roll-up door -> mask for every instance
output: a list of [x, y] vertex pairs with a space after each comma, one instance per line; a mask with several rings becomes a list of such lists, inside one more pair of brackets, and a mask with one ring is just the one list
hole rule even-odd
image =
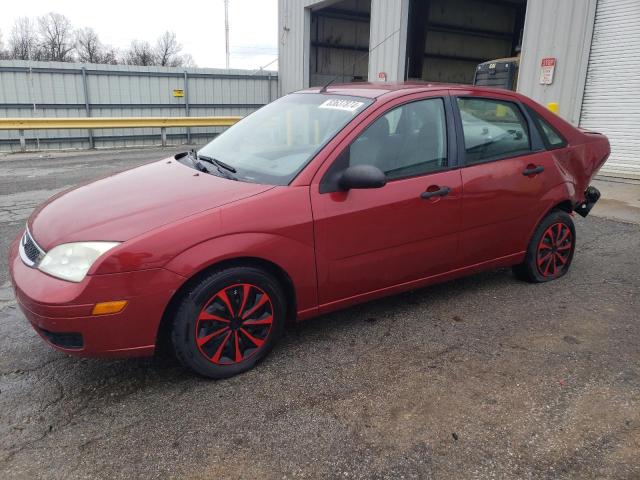
[[600, 174], [630, 178], [640, 178], [640, 0], [598, 0], [593, 38], [591, 48], [581, 115], [580, 126], [585, 129], [597, 131], [608, 136], [612, 151], [610, 158], [602, 168]]

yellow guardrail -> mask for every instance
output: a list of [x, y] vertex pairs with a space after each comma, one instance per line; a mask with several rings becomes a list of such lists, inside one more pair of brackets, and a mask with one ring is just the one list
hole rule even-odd
[[221, 116], [217, 117], [90, 117], [40, 118], [0, 118], [0, 130], [19, 130], [21, 149], [26, 151], [26, 141], [24, 135], [24, 130], [49, 129], [85, 129], [89, 130], [111, 128], [161, 128], [162, 145], [166, 147], [166, 128], [187, 127], [221, 127], [230, 126], [238, 122], [243, 117], [235, 116]]

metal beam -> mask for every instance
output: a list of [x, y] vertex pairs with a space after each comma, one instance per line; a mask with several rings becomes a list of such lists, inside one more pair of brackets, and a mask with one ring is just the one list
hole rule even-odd
[[19, 136], [20, 148], [22, 152], [25, 152], [26, 150], [26, 139], [25, 134], [23, 129], [19, 129]]
[[243, 117], [235, 116], [225, 117], [102, 117], [78, 118], [0, 118], [0, 130], [22, 130], [45, 129], [78, 129], [121, 128], [143, 128], [192, 127], [199, 127], [214, 126], [223, 127], [230, 126], [238, 122]]
[[[91, 111], [89, 99], [89, 94], [88, 90], [86, 70], [85, 67], [82, 67], [82, 76], [83, 94], [85, 105], [85, 112], [87, 117], [91, 117]], [[91, 149], [95, 148], [93, 138], [93, 134], [92, 130], [88, 130], [88, 136], [89, 146]]]
[[367, 12], [360, 12], [342, 9], [334, 8], [325, 8], [321, 9], [312, 11], [312, 17], [320, 17], [337, 19], [357, 22], [368, 23], [370, 22], [370, 14]]
[[[190, 116], [189, 92], [188, 83], [188, 75], [187, 71], [184, 71], [184, 90], [185, 112], [185, 116], [188, 117]], [[187, 142], [190, 143], [191, 141], [191, 130], [187, 127], [186, 133], [187, 135]]]
[[[127, 141], [130, 140], [158, 140], [158, 134], [132, 134], [130, 135], [94, 135], [94, 141], [99, 142]], [[40, 138], [39, 141], [41, 144], [64, 143], [86, 143], [86, 136], [76, 136], [72, 137], [50, 137]], [[220, 133], [215, 132], [192, 132], [192, 138], [213, 138]], [[180, 133], [166, 133], [167, 140], [175, 140], [184, 139], [184, 134]], [[14, 138], [10, 139], [0, 139], [0, 145], [14, 145], [19, 143], [19, 140]], [[33, 139], [25, 139], [25, 152], [26, 150], [26, 143]]]
[[[159, 77], [183, 77], [183, 72], [140, 71], [132, 70], [113, 70], [87, 69], [86, 72], [88, 76], [95, 75], [132, 76]], [[0, 72], [45, 73], [68, 74], [82, 74], [82, 68], [31, 67], [11, 66], [0, 66]], [[260, 75], [255, 74], [236, 74], [214, 73], [193, 73], [189, 72], [189, 77], [196, 78], [244, 79], [269, 80], [268, 74], [264, 73]], [[274, 71], [273, 77], [277, 77]]]
[[[173, 104], [162, 104], [115, 103], [111, 104], [90, 104], [91, 110], [102, 109], [146, 109], [144, 108], [154, 109], [165, 108], [170, 109], [175, 108], [184, 109], [186, 105], [177, 103]], [[223, 104], [213, 103], [211, 104], [189, 104], [189, 109], [204, 108], [244, 108], [255, 109], [260, 108], [266, 104]], [[85, 110], [85, 104], [76, 104], [38, 103], [36, 105], [38, 109], [72, 109]], [[0, 103], [0, 109], [33, 109], [33, 103]]]
[[428, 30], [446, 33], [451, 33], [463, 35], [487, 38], [497, 38], [511, 41], [514, 35], [513, 33], [507, 32], [501, 32], [489, 30], [457, 26], [435, 22], [429, 22], [427, 25]]
[[355, 51], [368, 52], [370, 47], [363, 47], [350, 45], [336, 44], [324, 42], [317, 42], [315, 41], [310, 43], [312, 47], [322, 48], [335, 49]]
[[507, 7], [518, 7], [524, 5], [526, 5], [527, 0], [482, 0], [486, 3], [493, 4], [500, 6]]
[[430, 53], [425, 53], [424, 58], [430, 58], [448, 60], [460, 61], [465, 62], [482, 63], [491, 60], [486, 58], [471, 57], [448, 55], [444, 54]]

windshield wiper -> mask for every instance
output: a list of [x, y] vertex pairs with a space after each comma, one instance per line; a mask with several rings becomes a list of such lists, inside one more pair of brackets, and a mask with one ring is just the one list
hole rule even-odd
[[203, 163], [198, 160], [194, 150], [191, 150], [186, 152], [180, 153], [176, 155], [176, 159], [181, 161], [183, 158], [187, 158], [195, 169], [201, 172], [207, 173], [211, 173], [209, 169]]
[[229, 171], [233, 173], [237, 173], [237, 170], [232, 166], [212, 157], [201, 155], [196, 154], [196, 158], [213, 164], [224, 169]]
[[[238, 179], [232, 172], [236, 172], [235, 168], [217, 160], [207, 156], [198, 156], [195, 150], [191, 150], [188, 155], [193, 165], [197, 170], [232, 180], [237, 181]], [[211, 169], [205, 165], [205, 162], [215, 167], [215, 169]], [[228, 170], [229, 167], [233, 170]]]

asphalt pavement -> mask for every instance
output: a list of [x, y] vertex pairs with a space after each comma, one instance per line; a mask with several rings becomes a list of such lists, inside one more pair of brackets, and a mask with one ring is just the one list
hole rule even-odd
[[35, 206], [62, 189], [173, 153], [176, 149], [0, 155], [0, 478], [101, 478], [289, 479], [300, 478], [360, 478], [364, 479], [487, 478], [640, 478], [640, 225], [594, 216], [576, 218], [578, 246], [571, 272], [558, 281], [535, 286], [517, 281], [509, 270], [503, 269], [376, 301], [291, 327], [267, 359], [254, 370], [228, 380], [214, 382], [198, 378], [166, 358], [113, 361], [72, 358], [51, 349], [41, 341], [18, 310], [9, 287], [6, 266], [7, 248]]

